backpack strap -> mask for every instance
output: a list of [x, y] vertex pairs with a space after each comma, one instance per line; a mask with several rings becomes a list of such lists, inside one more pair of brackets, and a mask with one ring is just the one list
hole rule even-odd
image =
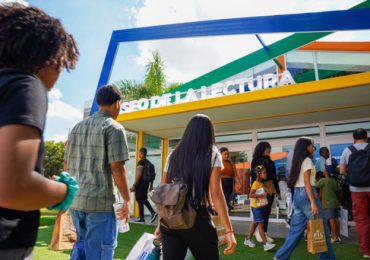
[[353, 153], [354, 153], [358, 151], [354, 146], [355, 145], [352, 145], [348, 147], [352, 154]]
[[364, 150], [370, 152], [370, 143], [368, 144], [367, 145]]

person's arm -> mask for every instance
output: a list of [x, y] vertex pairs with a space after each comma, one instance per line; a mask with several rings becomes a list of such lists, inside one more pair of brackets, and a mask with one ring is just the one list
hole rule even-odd
[[140, 181], [142, 177], [143, 173], [143, 171], [144, 167], [140, 165], [137, 168], [136, 172], [135, 179], [133, 186], [134, 187], [136, 187]]
[[236, 241], [233, 232], [232, 226], [227, 210], [227, 206], [222, 188], [221, 181], [221, 177], [220, 173], [221, 171], [221, 167], [214, 167], [211, 174], [210, 183], [210, 191], [212, 200], [214, 204], [216, 210], [226, 231], [226, 235], [225, 238], [229, 246], [224, 251], [225, 254], [230, 254], [234, 252], [236, 248]]
[[55, 205], [64, 200], [67, 194], [67, 188], [66, 184], [50, 180], [38, 173], [33, 171], [36, 163], [39, 148], [41, 140], [40, 131], [35, 127], [23, 125], [7, 125], [0, 128], [0, 207], [16, 210], [34, 210]]
[[304, 172], [304, 181], [306, 192], [310, 201], [311, 205], [312, 213], [314, 215], [319, 213], [317, 204], [316, 203], [314, 199], [314, 197], [311, 184], [310, 181], [311, 169], [308, 169], [308, 170]]
[[251, 186], [253, 183], [256, 179], [255, 167], [257, 166], [257, 160], [256, 158], [252, 160], [251, 165], [250, 175], [251, 179]]
[[339, 168], [340, 166], [340, 174], [343, 175], [347, 175], [347, 165], [345, 164], [340, 164]]
[[276, 194], [279, 198], [280, 200], [280, 188], [278, 182], [276, 171], [275, 163], [271, 160], [270, 161], [271, 165], [272, 164], [271, 170], [272, 168], [272, 177], [271, 175], [273, 182], [273, 184], [275, 188], [276, 192]]
[[110, 163], [110, 166], [112, 173], [113, 178], [119, 192], [124, 200], [124, 206], [119, 214], [121, 218], [127, 221], [129, 220], [130, 206], [130, 197], [127, 178], [126, 173], [125, 166], [124, 162], [112, 162], [114, 163]]
[[235, 183], [235, 185], [236, 183], [241, 190], [241, 184], [238, 177], [236, 168], [234, 164], [233, 165], [233, 174]]

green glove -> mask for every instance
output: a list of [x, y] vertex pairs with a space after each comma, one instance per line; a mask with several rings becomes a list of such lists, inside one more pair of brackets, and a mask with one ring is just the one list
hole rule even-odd
[[67, 195], [65, 199], [61, 202], [55, 205], [48, 207], [49, 210], [59, 210], [64, 211], [68, 209], [72, 203], [79, 188], [78, 184], [75, 178], [70, 176], [71, 175], [67, 172], [63, 172], [58, 176], [56, 177], [55, 181], [61, 182], [66, 184], [67, 186]]

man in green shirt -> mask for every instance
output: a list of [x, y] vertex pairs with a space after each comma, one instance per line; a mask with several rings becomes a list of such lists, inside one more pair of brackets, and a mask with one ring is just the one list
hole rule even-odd
[[71, 256], [71, 260], [84, 259], [95, 259], [108, 260], [113, 259], [114, 251], [117, 244], [117, 225], [113, 207], [115, 200], [114, 183], [124, 200], [124, 206], [119, 214], [122, 219], [129, 220], [129, 205], [130, 199], [125, 168], [125, 163], [129, 158], [126, 135], [123, 126], [115, 121], [120, 112], [121, 94], [117, 87], [109, 85], [101, 88], [97, 95], [97, 102], [100, 110], [92, 116], [78, 123], [71, 132], [68, 141], [65, 159], [65, 167], [77, 179], [80, 189], [71, 207], [71, 215], [77, 231], [78, 239], [74, 246]]
[[334, 177], [334, 174], [330, 174], [326, 171], [324, 173], [324, 177], [316, 182], [316, 187], [322, 189], [322, 202], [324, 210], [326, 217], [329, 221], [331, 232], [332, 240], [331, 238], [332, 243], [341, 243], [340, 236], [340, 225], [339, 221], [340, 213], [340, 187], [338, 183]]

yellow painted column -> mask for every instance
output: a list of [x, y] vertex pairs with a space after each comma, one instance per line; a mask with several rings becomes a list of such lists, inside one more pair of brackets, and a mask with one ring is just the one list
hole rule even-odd
[[[139, 156], [139, 151], [144, 145], [144, 133], [143, 131], [139, 131], [137, 134], [136, 152], [136, 166], [140, 159]], [[139, 217], [139, 210], [137, 202], [135, 197], [134, 210], [134, 215], [135, 217]], [[136, 168], [135, 170], [135, 175], [136, 173]]]
[[165, 179], [164, 173], [164, 169], [165, 167], [166, 161], [168, 154], [168, 148], [169, 142], [168, 138], [163, 138], [162, 141], [162, 173], [161, 178], [163, 183], [164, 177]]

